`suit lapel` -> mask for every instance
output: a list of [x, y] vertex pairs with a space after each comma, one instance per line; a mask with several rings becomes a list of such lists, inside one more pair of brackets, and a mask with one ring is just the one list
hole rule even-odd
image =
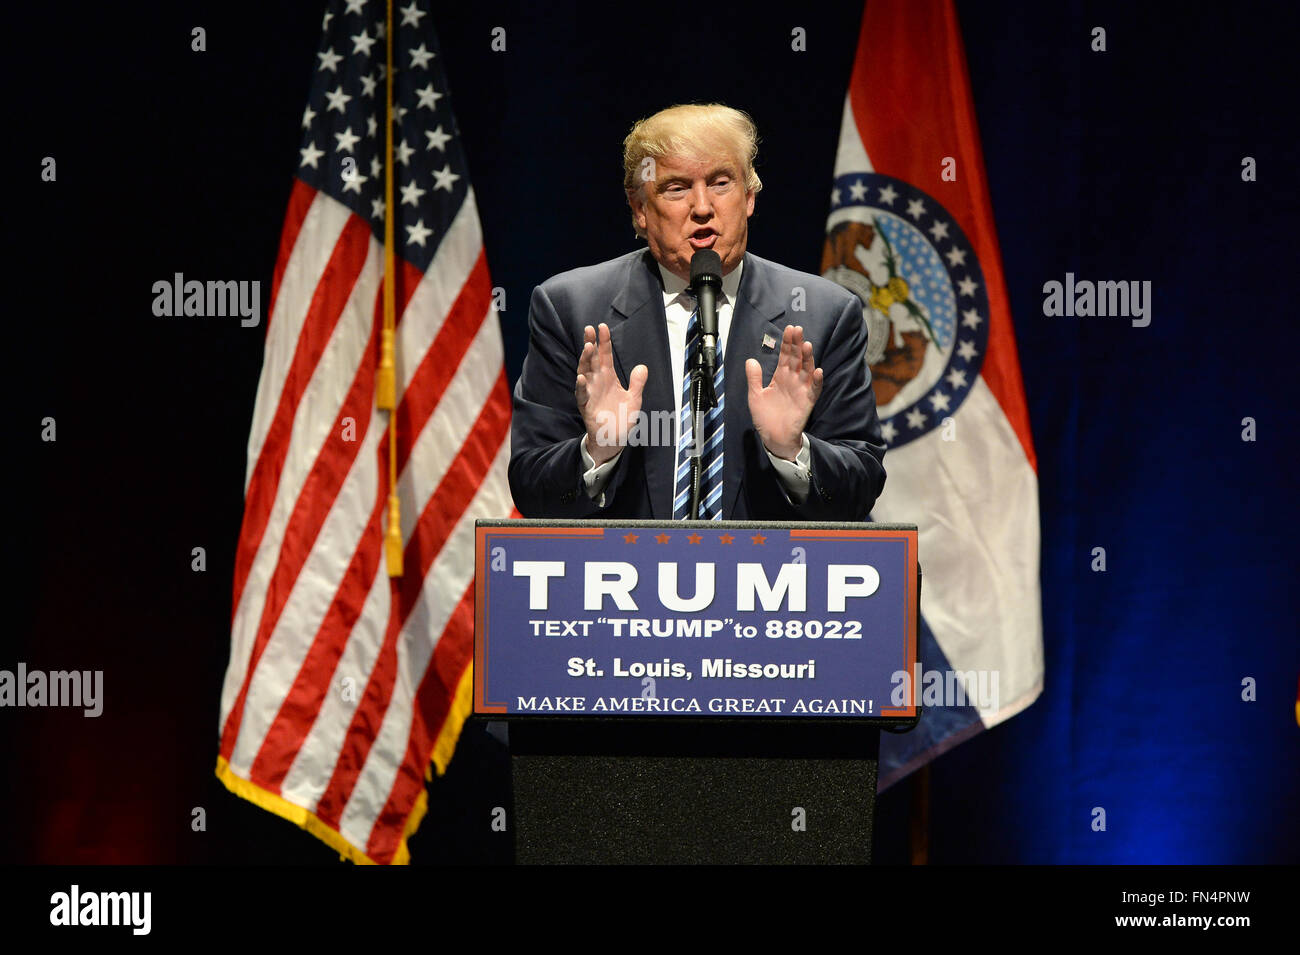
[[[656, 423], [664, 419], [654, 413], [666, 414], [671, 422], [675, 404], [662, 289], [654, 260], [648, 251], [632, 260], [629, 279], [611, 307], [623, 319], [611, 324], [611, 344], [619, 377], [626, 388], [632, 369], [639, 364], [646, 364], [649, 374], [643, 396], [642, 411], [651, 416], [648, 420]], [[656, 440], [658, 428], [652, 428], [649, 445], [643, 448], [647, 483], [650, 493], [652, 517], [658, 520], [670, 520], [675, 449], [671, 444], [671, 427], [668, 442]]]
[[[724, 359], [724, 369], [727, 410], [724, 440], [725, 470], [723, 496], [723, 514], [728, 520], [733, 517], [744, 474], [744, 433], [753, 429], [748, 402], [748, 389], [745, 368], [747, 358], [756, 358], [762, 368], [762, 381], [766, 385], [775, 370], [785, 323], [780, 321], [784, 313], [784, 299], [772, 289], [759, 260], [746, 252], [740, 286], [733, 312]], [[763, 348], [764, 335], [774, 336], [775, 346], [768, 351]]]

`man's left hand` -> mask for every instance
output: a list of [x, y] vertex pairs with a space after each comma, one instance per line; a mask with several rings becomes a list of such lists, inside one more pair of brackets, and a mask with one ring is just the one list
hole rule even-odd
[[823, 387], [823, 370], [814, 366], [812, 344], [804, 340], [802, 326], [787, 326], [783, 333], [777, 365], [767, 388], [762, 387], [762, 370], [758, 361], [752, 358], [746, 361], [745, 369], [748, 386], [748, 401], [752, 419], [765, 448], [775, 456], [793, 461], [802, 447], [803, 431]]

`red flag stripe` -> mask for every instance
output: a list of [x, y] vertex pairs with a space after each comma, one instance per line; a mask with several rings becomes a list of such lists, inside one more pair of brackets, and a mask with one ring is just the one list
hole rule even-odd
[[424, 787], [425, 777], [422, 768], [428, 765], [436, 738], [449, 713], [459, 681], [471, 659], [474, 618], [474, 586], [471, 580], [438, 642], [418, 689], [405, 758], [401, 762], [393, 788], [383, 809], [377, 817], [366, 848], [367, 855], [378, 861], [390, 861], [396, 853], [410, 816]]
[[383, 720], [396, 674], [396, 639], [420, 593], [430, 565], [488, 473], [492, 460], [483, 461], [481, 450], [485, 441], [498, 448], [508, 435], [510, 406], [509, 391], [503, 369], [497, 384], [470, 431], [471, 436], [429, 500], [406, 548], [403, 577], [394, 584], [389, 624], [369, 680], [352, 719], [330, 781], [317, 804], [316, 816], [336, 828]]
[[339, 662], [380, 567], [382, 550], [386, 487], [377, 501], [334, 598], [292, 686], [275, 718], [249, 771], [250, 780], [277, 794], [318, 717], [327, 692], [333, 685]]
[[[298, 582], [299, 575], [315, 547], [317, 538], [352, 468], [372, 421], [370, 405], [374, 389], [375, 363], [368, 358], [378, 350], [378, 315], [371, 323], [371, 333], [348, 393], [340, 407], [330, 431], [301, 487], [283, 534], [277, 560], [262, 598], [262, 610], [236, 706], [230, 712], [222, 738], [221, 754], [231, 761], [243, 717], [243, 706], [258, 663], [267, 645], [274, 635], [282, 613]], [[344, 423], [350, 417], [360, 430], [355, 441], [343, 440]]]
[[[255, 468], [261, 456], [312, 302], [346, 226], [353, 216], [351, 211], [328, 195], [316, 193], [304, 219], [282, 276], [270, 322], [275, 331], [266, 337], [263, 362], [249, 435], [245, 479], [245, 495], [249, 490]], [[346, 280], [347, 276], [340, 274], [338, 280]]]
[[325, 348], [361, 274], [372, 240], [368, 225], [354, 216], [345, 226], [313, 295], [275, 413], [249, 484], [235, 565], [233, 605], [237, 614], [247, 580], [276, 500], [281, 474], [292, 438], [293, 425], [299, 404]]
[[[265, 594], [262, 613], [239, 698], [228, 718], [221, 745], [222, 756], [231, 759], [243, 715], [243, 706], [258, 661], [272, 635], [281, 613], [314, 546], [318, 535], [352, 467], [372, 420], [371, 407], [374, 393], [375, 363], [368, 359], [377, 353], [379, 318], [383, 300], [378, 297], [369, 340], [351, 386], [326, 440], [301, 488], [282, 540], [277, 562]], [[361, 431], [353, 441], [343, 439], [344, 420], [350, 417]]]
[[288, 265], [309, 210], [317, 195], [315, 190], [300, 179], [295, 179], [293, 185], [281, 238], [281, 242], [272, 279], [272, 290], [267, 309], [264, 335], [269, 336], [271, 319], [277, 302], [285, 271]]
[[[338, 604], [360, 606], [373, 583], [373, 577], [350, 579], [350, 575], [343, 582], [326, 617], [336, 625], [321, 628], [261, 748], [253, 770], [254, 779], [278, 788], [317, 717], [325, 691], [316, 682], [327, 664], [331, 674], [347, 641], [347, 632], [338, 631]], [[398, 409], [398, 433], [403, 437], [421, 432], [456, 372], [461, 369], [466, 352], [490, 313], [485, 306], [491, 292], [483, 292], [487, 279], [485, 256], [481, 256], [438, 335], [405, 388]], [[376, 563], [383, 536], [373, 539], [363, 536], [351, 564], [370, 567]], [[379, 452], [380, 471], [386, 478], [376, 500], [372, 522], [387, 504], [387, 436], [383, 437]], [[399, 441], [399, 469], [405, 468], [412, 442]], [[414, 294], [414, 285], [407, 285], [408, 294]], [[474, 323], [472, 309], [479, 308]]]
[[[471, 574], [461, 599], [447, 620], [426, 666], [415, 698], [407, 736], [406, 752], [383, 809], [377, 816], [368, 842], [367, 853], [376, 860], [391, 860], [424, 785], [424, 770], [429, 764], [435, 742], [448, 716], [460, 680], [471, 660], [474, 622], [473, 605], [473, 578]], [[490, 500], [497, 488], [482, 481], [475, 499], [464, 514], [445, 516], [457, 524], [453, 533], [465, 535], [464, 545], [472, 552], [473, 517], [500, 513], [502, 502]], [[494, 449], [484, 433], [476, 432], [480, 461], [474, 465], [475, 472], [483, 457], [489, 458], [488, 470], [504, 475], [509, 446], [504, 441]], [[503, 374], [498, 382], [494, 401], [509, 402], [508, 386]]]
[[461, 363], [489, 314], [488, 308], [491, 292], [485, 255], [480, 251], [472, 269], [436, 336], [425, 352], [404, 390], [397, 412], [398, 434], [413, 436], [411, 441], [398, 443], [398, 471], [404, 471], [415, 442], [413, 438], [421, 433], [448, 386], [460, 369]]

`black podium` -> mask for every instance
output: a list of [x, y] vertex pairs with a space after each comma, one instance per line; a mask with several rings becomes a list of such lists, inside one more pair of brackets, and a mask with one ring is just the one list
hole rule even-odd
[[[920, 575], [913, 525], [805, 525], [734, 522], [590, 522], [480, 521], [478, 527], [479, 602], [476, 629], [475, 718], [506, 722], [511, 756], [515, 858], [520, 864], [871, 863], [880, 730], [906, 730], [920, 717], [915, 697], [896, 707], [871, 699], [870, 713], [852, 712], [857, 698], [814, 699], [834, 713], [725, 713], [724, 706], [772, 704], [773, 686], [792, 686], [796, 694], [846, 674], [824, 671], [881, 640], [879, 628], [846, 620], [871, 600], [842, 599], [841, 633], [832, 636], [816, 610], [729, 615], [710, 639], [630, 634], [629, 617], [612, 617], [610, 599], [585, 609], [584, 634], [577, 633], [577, 575], [556, 570], [565, 552], [599, 558], [601, 544], [630, 560], [598, 564], [605, 574], [644, 575], [670, 555], [711, 565], [719, 581], [713, 606], [745, 601], [741, 584], [729, 592], [725, 577], [734, 563], [741, 579], [756, 579], [752, 557], [760, 554], [769, 572], [756, 587], [759, 601], [775, 605], [769, 577], [789, 585], [798, 575], [779, 571], [791, 560], [806, 559], [805, 579], [816, 576], [816, 559], [806, 556], [824, 540], [835, 540], [836, 555], [855, 554], [867, 535], [910, 543], [909, 560], [882, 569], [881, 577], [914, 576], [886, 596], [884, 579], [870, 595], [890, 599], [889, 638], [898, 640], [899, 666], [910, 674], [916, 658], [915, 622], [919, 614]], [[694, 700], [702, 711], [667, 714], [591, 711], [591, 700], [620, 683], [667, 701]], [[823, 674], [802, 682], [716, 676], [780, 653], [806, 656]], [[493, 713], [493, 676], [511, 669], [497, 684], [528, 685], [535, 672], [543, 689], [561, 681], [550, 673], [563, 664], [586, 696], [552, 697], [520, 694]], [[535, 532], [545, 539], [522, 565], [535, 601], [539, 579], [549, 590], [546, 611], [522, 612], [522, 585], [505, 562]], [[679, 666], [678, 677], [614, 679], [635, 666], [619, 655], [612, 671], [602, 660], [602, 649]], [[605, 594], [645, 612], [655, 586], [642, 579]], [[507, 648], [485, 646], [490, 632], [529, 659], [502, 664]], [[490, 614], [492, 580], [517, 588], [496, 601], [496, 621]], [[564, 708], [583, 699], [584, 712], [537, 711], [539, 698]], [[678, 614], [676, 627], [689, 633], [705, 611]], [[850, 571], [848, 591], [866, 592], [863, 573]], [[674, 659], [707, 644], [698, 666]], [[768, 632], [741, 640], [739, 619]], [[610, 705], [635, 705], [638, 698], [614, 696]], [[760, 548], [772, 543], [796, 553], [790, 555]], [[911, 614], [893, 607], [900, 596], [910, 604]], [[654, 627], [667, 631], [669, 622], [655, 616]], [[912, 633], [891, 632], [899, 619]], [[597, 638], [602, 625], [619, 635]], [[799, 704], [782, 695], [783, 711]], [[670, 538], [686, 535], [674, 553]], [[817, 585], [811, 584], [808, 599], [815, 604]], [[711, 536], [722, 542], [705, 554]], [[548, 627], [549, 615], [568, 621]], [[787, 586], [787, 604], [798, 604]]]

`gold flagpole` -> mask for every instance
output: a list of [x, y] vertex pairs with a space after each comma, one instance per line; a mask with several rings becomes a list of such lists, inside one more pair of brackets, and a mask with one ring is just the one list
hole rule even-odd
[[380, 360], [376, 383], [376, 408], [388, 411], [389, 482], [388, 517], [384, 541], [386, 564], [390, 578], [401, 577], [403, 572], [403, 549], [400, 518], [400, 504], [397, 492], [397, 434], [396, 423], [395, 322], [394, 185], [392, 161], [394, 145], [393, 114], [393, 2], [388, 0], [386, 11], [386, 47], [385, 158], [385, 210], [383, 323]]

